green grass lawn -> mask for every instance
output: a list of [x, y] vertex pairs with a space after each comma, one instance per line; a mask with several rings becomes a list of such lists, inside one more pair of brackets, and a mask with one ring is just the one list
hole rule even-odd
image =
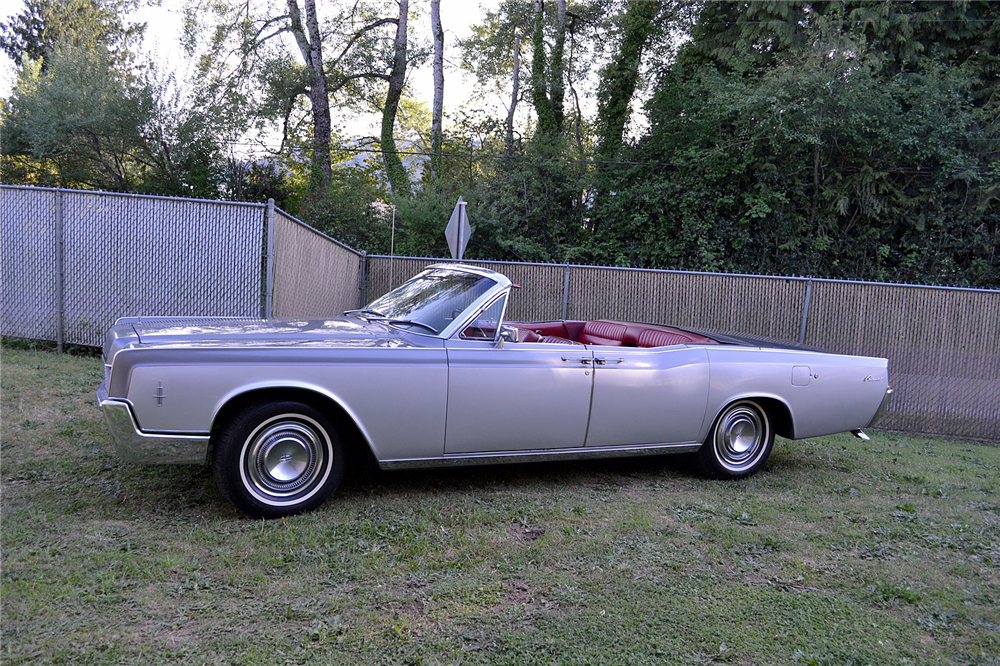
[[115, 455], [93, 397], [103, 372], [99, 359], [4, 347], [2, 355], [2, 664], [585, 664], [999, 664], [1000, 656], [1000, 448], [978, 443], [881, 433], [865, 444], [846, 435], [778, 443], [764, 472], [740, 482], [704, 481], [675, 457], [349, 476], [337, 495], [318, 512], [278, 521], [246, 520], [221, 498], [207, 467], [147, 467], [122, 464]]

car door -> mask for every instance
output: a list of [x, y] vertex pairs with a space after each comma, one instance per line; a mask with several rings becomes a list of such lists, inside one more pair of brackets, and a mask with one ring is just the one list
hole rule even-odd
[[592, 353], [581, 345], [506, 342], [500, 346], [492, 339], [475, 339], [483, 331], [489, 334], [494, 317], [490, 315], [485, 325], [476, 322], [466, 329], [471, 333], [446, 341], [449, 375], [445, 455], [575, 448], [584, 447], [593, 382]]
[[681, 345], [652, 348], [589, 346], [594, 355], [594, 387], [587, 446], [616, 446], [667, 443], [692, 443], [698, 438], [705, 417], [710, 377], [707, 353], [704, 348]]

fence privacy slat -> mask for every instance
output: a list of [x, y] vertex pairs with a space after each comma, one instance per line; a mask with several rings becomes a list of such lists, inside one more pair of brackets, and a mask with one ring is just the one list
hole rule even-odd
[[277, 209], [274, 221], [274, 316], [278, 318], [326, 317], [340, 314], [344, 310], [356, 308], [358, 303], [358, 278], [360, 267], [360, 255]]

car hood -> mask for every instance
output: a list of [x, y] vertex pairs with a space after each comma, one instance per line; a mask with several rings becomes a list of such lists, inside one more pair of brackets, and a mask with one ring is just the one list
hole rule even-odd
[[104, 347], [105, 360], [109, 363], [116, 352], [126, 347], [195, 347], [200, 348], [243, 347], [320, 346], [326, 347], [343, 346], [371, 347], [376, 346], [413, 346], [412, 342], [398, 330], [384, 323], [367, 321], [353, 317], [340, 316], [328, 319], [290, 319], [286, 320], [239, 318], [182, 318], [168, 317], [120, 319], [108, 333]]

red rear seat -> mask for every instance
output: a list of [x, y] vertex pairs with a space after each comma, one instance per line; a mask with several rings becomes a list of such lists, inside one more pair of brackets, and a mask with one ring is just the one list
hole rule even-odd
[[[691, 340], [685, 335], [677, 332], [648, 328], [644, 328], [639, 330], [635, 340], [635, 346], [647, 348], [689, 343]], [[633, 333], [630, 329], [629, 333]]]
[[609, 346], [622, 346], [628, 326], [621, 323], [603, 320], [594, 320], [585, 323], [580, 334], [577, 339], [584, 344], [589, 344]]

